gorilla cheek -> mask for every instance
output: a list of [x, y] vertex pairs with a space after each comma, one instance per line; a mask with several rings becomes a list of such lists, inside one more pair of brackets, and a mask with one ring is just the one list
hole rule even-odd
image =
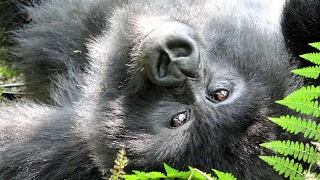
[[141, 43], [141, 51], [140, 64], [144, 70], [145, 75], [155, 84], [166, 87], [181, 87], [188, 76], [192, 78], [197, 77], [200, 65], [199, 48], [196, 36], [194, 30], [184, 24], [177, 22], [166, 22], [158, 27], [147, 36]]

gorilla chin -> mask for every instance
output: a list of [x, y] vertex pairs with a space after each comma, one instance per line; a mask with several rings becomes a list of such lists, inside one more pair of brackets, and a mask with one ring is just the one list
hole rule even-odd
[[[295, 113], [275, 102], [307, 83], [317, 85], [317, 81], [308, 81], [294, 75], [290, 71], [295, 68], [308, 65], [297, 55], [311, 51], [305, 44], [297, 45], [307, 39], [320, 42], [320, 23], [315, 20], [320, 14], [315, 12], [312, 19], [309, 14], [320, 8], [320, 0], [289, 0], [285, 1], [273, 0], [266, 2], [255, 0], [236, 1], [228, 0], [208, 0], [204, 1], [168, 0], [151, 1], [141, 0], [132, 1], [106, 0], [51, 0], [33, 1], [13, 1], [22, 5], [14, 6], [9, 2], [3, 3], [13, 11], [0, 19], [9, 30], [8, 35], [13, 44], [10, 48], [9, 57], [24, 71], [27, 90], [31, 100], [0, 108], [0, 179], [105, 179], [109, 177], [118, 149], [125, 148], [130, 161], [125, 170], [129, 174], [131, 170], [154, 171], [163, 171], [163, 162], [179, 170], [186, 170], [191, 166], [207, 172], [214, 168], [225, 172], [229, 172], [239, 179], [268, 179], [279, 180], [284, 178], [280, 176], [266, 163], [259, 158], [260, 155], [272, 155], [272, 152], [259, 146], [263, 142], [288, 139], [303, 140], [303, 137], [288, 134], [269, 121], [267, 117], [276, 117]], [[27, 24], [14, 24], [20, 28], [15, 28], [6, 19], [11, 20], [23, 14], [32, 17], [32, 22]]]

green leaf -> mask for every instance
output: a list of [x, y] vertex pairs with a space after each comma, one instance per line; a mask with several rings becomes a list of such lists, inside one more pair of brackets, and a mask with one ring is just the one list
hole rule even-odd
[[305, 59], [318, 65], [320, 65], [320, 53], [309, 53], [305, 54], [299, 56]]
[[313, 138], [318, 141], [320, 141], [320, 124], [318, 124], [314, 121], [310, 120], [302, 119], [299, 117], [297, 119], [297, 117], [286, 115], [288, 116], [281, 116], [277, 118], [270, 118], [268, 119], [282, 127], [285, 130], [291, 133], [297, 134], [299, 133], [303, 133], [305, 138]]
[[268, 142], [260, 144], [261, 146], [272, 150], [281, 154], [285, 156], [289, 156], [288, 155], [292, 156], [296, 159], [300, 161], [301, 160], [308, 163], [315, 163], [319, 157], [319, 156], [313, 146], [310, 146], [308, 143], [304, 144], [301, 142], [295, 142], [287, 140], [288, 141], [276, 141]]
[[149, 180], [155, 179], [166, 178], [166, 177], [163, 173], [159, 172], [147, 172], [149, 173], [134, 170], [131, 172], [135, 173], [131, 175], [123, 175], [122, 177], [126, 180], [136, 180], [138, 179], [143, 180], [147, 180], [151, 179]]
[[171, 167], [165, 163], [164, 162], [164, 167], [167, 174], [175, 174], [179, 172], [179, 171]]
[[309, 43], [309, 45], [319, 50], [320, 50], [320, 42], [316, 42], [312, 43]]
[[309, 67], [306, 67], [298, 69], [297, 69], [290, 71], [296, 74], [304, 77], [309, 78], [317, 79], [319, 76], [320, 71], [320, 67], [318, 66], [313, 66]]
[[320, 86], [315, 87], [315, 86], [312, 85], [310, 86], [303, 87], [293, 92], [286, 97], [285, 96], [284, 100], [289, 101], [292, 99], [301, 99], [312, 100], [320, 97]]
[[286, 178], [290, 177], [290, 179], [301, 180], [303, 180], [303, 173], [302, 175], [303, 170], [302, 165], [298, 163], [295, 163], [294, 160], [291, 160], [288, 158], [273, 156], [260, 156], [260, 158], [266, 162], [276, 170], [279, 174], [279, 175], [283, 175]]
[[188, 179], [191, 174], [191, 171], [179, 171], [175, 169], [164, 163], [164, 167], [167, 174], [167, 177], [172, 178], [187, 179]]
[[307, 99], [301, 98], [294, 98], [292, 99], [285, 99], [276, 101], [276, 103], [287, 106], [287, 107], [303, 114], [312, 115], [316, 117], [319, 117], [320, 115], [320, 110], [319, 106], [318, 101], [311, 101]]
[[213, 170], [217, 176], [220, 180], [236, 180], [236, 179], [231, 173], [227, 173], [221, 172], [217, 170], [213, 169]]

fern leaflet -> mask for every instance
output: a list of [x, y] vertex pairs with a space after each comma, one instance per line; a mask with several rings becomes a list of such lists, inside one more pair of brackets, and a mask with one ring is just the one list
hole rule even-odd
[[260, 158], [266, 162], [274, 168], [279, 174], [280, 175], [284, 174], [285, 179], [286, 178], [290, 177], [290, 179], [301, 180], [303, 180], [303, 176], [302, 171], [303, 173], [303, 168], [301, 164], [293, 162], [295, 161], [288, 158], [273, 156], [260, 156]]
[[308, 163], [312, 163], [312, 164], [316, 162], [317, 158], [319, 158], [318, 153], [317, 155], [316, 149], [308, 144], [305, 144], [297, 142], [293, 142], [288, 140], [289, 141], [274, 141], [261, 144], [260, 143], [261, 146], [272, 150], [284, 155], [285, 156], [290, 155], [294, 157], [296, 159], [300, 161], [301, 160]]
[[316, 86], [310, 85], [312, 86], [308, 86], [300, 88], [300, 89], [293, 92], [291, 94], [284, 98], [285, 100], [298, 99], [303, 99], [312, 100], [318, 98], [319, 98], [320, 94], [320, 86], [314, 87]]
[[318, 141], [320, 141], [320, 123], [318, 126], [317, 123], [311, 120], [301, 119], [299, 116], [297, 119], [297, 117], [286, 115], [288, 116], [281, 116], [277, 118], [269, 118], [271, 121], [279, 125], [280, 126], [285, 130], [291, 133], [297, 134], [299, 133], [303, 133], [305, 138], [313, 138]]
[[319, 106], [318, 101], [311, 101], [307, 99], [299, 98], [294, 98], [292, 99], [286, 99], [275, 101], [279, 104], [284, 105], [294, 110], [303, 114], [307, 114], [308, 115], [312, 114], [313, 116], [318, 117], [320, 116], [320, 110]]
[[163, 173], [159, 172], [143, 172], [134, 170], [131, 172], [135, 173], [131, 175], [123, 175], [122, 177], [127, 180], [153, 180], [151, 179], [157, 180], [162, 178], [166, 178], [166, 177]]
[[217, 170], [214, 170], [213, 168], [213, 170], [219, 179], [220, 180], [236, 180], [236, 179], [232, 174], [228, 173], [221, 172]]
[[320, 65], [320, 53], [309, 53], [305, 54], [299, 56], [305, 59], [318, 65]]
[[[320, 50], [320, 42], [316, 42], [312, 43], [309, 43], [309, 45], [319, 50]], [[319, 60], [319, 62], [320, 62], [320, 61]], [[315, 61], [315, 63], [316, 63], [316, 62]], [[317, 64], [318, 64], [318, 63], [317, 62]]]
[[307, 78], [311, 78], [316, 79], [319, 77], [320, 67], [320, 66], [310, 66], [312, 67], [307, 67], [293, 70], [290, 72], [292, 72], [301, 76], [303, 76]]
[[164, 167], [167, 174], [167, 177], [175, 179], [174, 178], [184, 179], [188, 179], [191, 174], [191, 171], [179, 171], [175, 169], [164, 163]]

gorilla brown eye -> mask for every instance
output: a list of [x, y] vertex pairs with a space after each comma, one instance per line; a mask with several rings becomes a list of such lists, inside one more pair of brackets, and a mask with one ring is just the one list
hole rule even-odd
[[209, 96], [207, 97], [210, 101], [217, 102], [221, 102], [225, 101], [228, 97], [229, 95], [229, 91], [225, 89], [218, 89], [218, 90], [211, 92]]
[[187, 112], [183, 112], [181, 113], [180, 113], [174, 116], [173, 117], [171, 120], [170, 125], [173, 127], [178, 127], [186, 123], [187, 119]]

